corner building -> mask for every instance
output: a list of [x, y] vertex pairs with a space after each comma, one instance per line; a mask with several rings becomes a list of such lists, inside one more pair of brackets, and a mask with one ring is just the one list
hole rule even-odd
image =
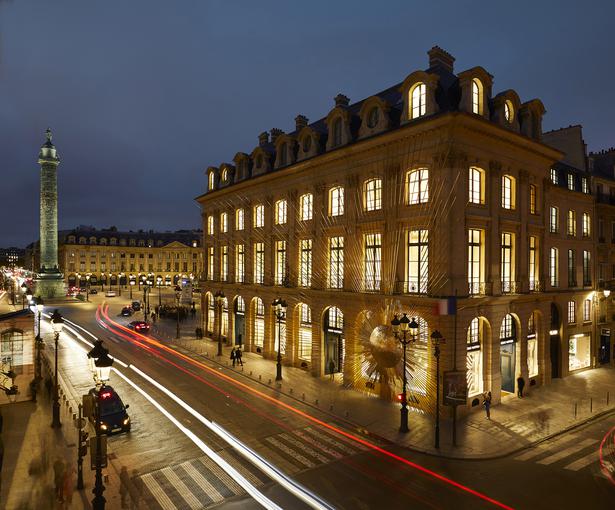
[[[259, 145], [249, 154], [238, 152], [231, 163], [207, 168], [207, 191], [196, 199], [202, 207], [205, 265], [202, 301], [206, 331], [274, 359], [280, 339], [284, 363], [306, 368], [316, 377], [334, 374], [335, 382], [388, 398], [401, 391], [401, 351], [389, 324], [396, 312], [417, 318], [420, 332], [408, 351], [409, 398], [416, 406], [432, 410], [435, 399], [435, 361], [430, 335], [436, 329], [447, 339], [441, 355], [441, 370], [466, 370], [468, 387], [467, 409], [478, 405], [481, 392], [492, 391], [494, 402], [514, 391], [519, 373], [532, 385], [542, 385], [573, 370], [594, 367], [596, 298], [593, 286], [593, 199], [587, 170], [564, 163], [566, 153], [544, 143], [541, 125], [545, 109], [538, 98], [523, 103], [512, 89], [492, 95], [492, 76], [480, 66], [455, 74], [453, 56], [436, 46], [429, 51], [429, 69], [411, 73], [399, 84], [354, 104], [340, 93], [327, 116], [313, 123], [300, 114], [291, 133], [275, 129], [259, 136]], [[574, 187], [555, 185], [551, 180], [552, 171], [574, 175]], [[286, 316], [279, 322], [271, 305], [279, 296], [288, 303]], [[457, 314], [443, 315], [442, 299], [457, 296]], [[570, 334], [579, 335], [575, 348], [582, 360], [570, 366]], [[569, 301], [575, 301], [579, 319], [569, 325], [565, 320]], [[568, 209], [575, 227], [567, 231]]]

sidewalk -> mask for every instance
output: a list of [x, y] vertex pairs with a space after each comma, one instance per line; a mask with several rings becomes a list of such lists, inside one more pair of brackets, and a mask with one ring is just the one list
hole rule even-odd
[[487, 420], [482, 406], [457, 421], [457, 446], [452, 446], [452, 427], [451, 412], [445, 408], [441, 416], [439, 449], [434, 448], [434, 415], [410, 408], [409, 419], [410, 433], [399, 434], [400, 404], [385, 401], [370, 395], [342, 387], [340, 378], [331, 383], [328, 376], [316, 378], [300, 368], [283, 365], [283, 380], [281, 384], [275, 383], [276, 364], [274, 359], [265, 359], [256, 353], [243, 352], [244, 367], [231, 367], [230, 358], [231, 345], [223, 345], [223, 357], [217, 357], [217, 341], [207, 338], [196, 341], [194, 331], [197, 321], [189, 319], [181, 323], [181, 340], [175, 340], [176, 323], [168, 319], [157, 321], [151, 332], [153, 336], [184, 349], [194, 356], [202, 356], [266, 387], [272, 387], [287, 398], [294, 399], [325, 413], [362, 433], [403, 446], [414, 451], [450, 458], [483, 459], [502, 457], [576, 427], [605, 414], [615, 412], [615, 369], [607, 367], [589, 370], [561, 379], [555, 379], [549, 385], [536, 388], [526, 387], [526, 395], [522, 400], [513, 395], [503, 396], [502, 403], [491, 408], [491, 420]]

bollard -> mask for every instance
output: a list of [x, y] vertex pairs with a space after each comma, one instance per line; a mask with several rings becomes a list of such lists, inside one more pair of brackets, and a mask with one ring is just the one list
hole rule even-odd
[[253, 371], [251, 370], [249, 375], [252, 376], [253, 375]]
[[269, 377], [268, 384], [271, 384], [272, 383], [272, 379], [270, 378]]
[[305, 400], [305, 393], [302, 393], [302, 400]]
[[319, 405], [319, 401], [317, 398], [315, 401], [316, 406], [317, 405]]
[[593, 411], [593, 398], [590, 398], [590, 415]]
[[333, 411], [333, 407], [332, 403], [329, 407], [329, 410], [332, 411]]
[[260, 373], [259, 375], [259, 381], [263, 380], [262, 379], [262, 375]]
[[290, 390], [290, 394], [293, 394], [293, 388], [290, 388], [289, 392]]
[[574, 417], [576, 420], [577, 416], [577, 404], [575, 401], [574, 406]]

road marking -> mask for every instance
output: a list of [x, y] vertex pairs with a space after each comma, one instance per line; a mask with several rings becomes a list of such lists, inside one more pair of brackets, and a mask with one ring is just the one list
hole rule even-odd
[[315, 463], [305, 457], [278, 440], [273, 437], [269, 437], [264, 440], [298, 461], [305, 466], [309, 468], [317, 467]]
[[279, 435], [280, 438], [290, 443], [294, 446], [300, 449], [305, 453], [312, 457], [317, 459], [322, 463], [330, 463], [331, 459], [321, 454], [295, 438], [290, 436], [289, 434], [284, 433]]
[[227, 490], [236, 495], [241, 494], [245, 491], [232, 477], [219, 467], [216, 463], [212, 462], [209, 458], [205, 457], [201, 457], [194, 462], [199, 462], [208, 470], [225, 486]]
[[355, 442], [352, 442], [342, 437], [335, 436], [335, 438], [316, 429], [311, 427], [307, 427], [303, 430], [311, 434], [335, 447], [345, 453], [350, 454], [355, 454], [368, 449], [366, 447]]
[[599, 457], [597, 451], [594, 451], [564, 467], [568, 470], [577, 471], [593, 463], [598, 461]]
[[586, 439], [567, 448], [545, 458], [536, 463], [544, 465], [549, 465], [570, 455], [577, 452], [582, 449], [596, 442], [594, 439]]
[[196, 510], [203, 507], [203, 505], [195, 496], [184, 483], [179, 477], [170, 467], [166, 467], [159, 471], [169, 480], [169, 482], [173, 485], [185, 502], [189, 505], [191, 509]]
[[197, 483], [203, 490], [212, 500], [214, 503], [222, 501], [225, 499], [209, 481], [193, 466], [191, 462], [182, 464], [182, 466], [185, 470]]
[[155, 498], [158, 504], [165, 510], [178, 510], [178, 508], [171, 500], [167, 495], [162, 488], [158, 483], [153, 477], [151, 473], [142, 476], [141, 479], [146, 486], [150, 492]]
[[545, 452], [546, 448], [544, 446], [540, 445], [537, 447], [533, 448], [526, 452], [513, 458], [513, 460], [524, 461], [525, 461], [538, 456]]

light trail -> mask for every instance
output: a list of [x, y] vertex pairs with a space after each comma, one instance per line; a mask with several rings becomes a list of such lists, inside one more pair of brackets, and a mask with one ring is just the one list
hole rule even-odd
[[[615, 427], [612, 427], [602, 439], [599, 448], [599, 458], [601, 469], [609, 481], [615, 486]], [[606, 453], [605, 449], [610, 449], [610, 452]], [[608, 460], [607, 457], [611, 457]]]
[[275, 398], [212, 368], [151, 338], [131, 330], [116, 322], [108, 316], [108, 304], [102, 314], [107, 321], [134, 337], [138, 337], [146, 342], [174, 355], [195, 366], [199, 367], [213, 375], [270, 402], [279, 407], [283, 408], [325, 428], [361, 444], [390, 458], [429, 476], [496, 506], [508, 510], [513, 510], [511, 507], [478, 491], [418, 464], [393, 453], [366, 440], [325, 422]]

